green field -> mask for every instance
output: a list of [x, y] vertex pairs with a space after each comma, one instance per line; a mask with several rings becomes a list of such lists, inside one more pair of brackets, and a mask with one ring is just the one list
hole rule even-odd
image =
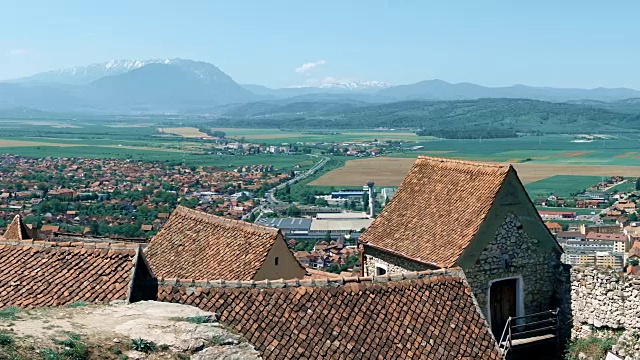
[[355, 142], [381, 140], [402, 141], [422, 141], [430, 137], [420, 137], [411, 131], [351, 130], [311, 130], [299, 131], [275, 129], [249, 129], [227, 128], [213, 128], [213, 130], [217, 130], [225, 132], [227, 136], [237, 139], [244, 139], [251, 142], [262, 143], [270, 145], [275, 145], [304, 142], [311, 143], [334, 142]]
[[393, 154], [394, 157], [415, 157], [422, 154], [478, 160], [506, 162], [525, 162], [588, 165], [612, 165], [635, 166], [640, 165], [640, 136], [636, 134], [620, 134], [608, 139], [597, 139], [590, 142], [574, 142], [575, 138], [570, 135], [527, 136], [516, 138], [475, 140], [463, 139], [454, 139], [423, 141], [414, 144], [425, 147], [418, 151], [407, 151], [403, 153]]
[[[547, 207], [537, 206], [538, 211], [539, 210], [550, 211], [565, 211], [574, 212], [578, 215], [595, 215], [597, 214], [602, 210], [598, 209], [587, 209], [581, 208], [559, 207]], [[596, 214], [591, 214], [594, 213]]]
[[[462, 139], [448, 140], [420, 137], [407, 130], [300, 130], [216, 128], [225, 132], [229, 138], [270, 145], [275, 144], [305, 142], [345, 142], [381, 140], [397, 140], [410, 141], [400, 150], [393, 150], [389, 157], [415, 158], [419, 155], [441, 156], [486, 161], [498, 161], [536, 165], [558, 164], [564, 166], [560, 176], [557, 168], [541, 169], [539, 173], [541, 180], [527, 184], [526, 188], [532, 198], [551, 195], [568, 196], [597, 183], [603, 177], [577, 175], [607, 175], [606, 166], [626, 166], [635, 169], [640, 163], [640, 135], [631, 133], [610, 135], [603, 137], [596, 137], [590, 142], [575, 142], [575, 137], [568, 135], [528, 136], [516, 138], [473, 140]], [[159, 132], [158, 128], [171, 127], [199, 127], [197, 120], [171, 119], [164, 117], [151, 117], [146, 119], [126, 120], [116, 118], [110, 119], [0, 120], [0, 152], [33, 157], [69, 157], [116, 158], [146, 161], [160, 161], [191, 166], [205, 165], [226, 168], [242, 165], [269, 164], [281, 169], [310, 166], [315, 159], [302, 155], [268, 154], [242, 156], [230, 155], [216, 155], [213, 141], [178, 136]], [[581, 174], [582, 169], [572, 170], [573, 165], [601, 165], [604, 174], [589, 172]], [[622, 184], [614, 190], [631, 190], [634, 184]], [[412, 147], [419, 145], [423, 147], [420, 151], [411, 151]], [[630, 175], [612, 173], [609, 175]]]
[[196, 139], [190, 139], [158, 133], [160, 125], [145, 123], [135, 123], [107, 122], [103, 124], [80, 121], [17, 121], [5, 120], [0, 122], [0, 154], [11, 154], [32, 157], [80, 157], [129, 159], [143, 161], [159, 161], [190, 166], [213, 166], [223, 168], [229, 168], [245, 165], [272, 165], [277, 169], [291, 169], [298, 165], [304, 168], [310, 167], [316, 160], [306, 155], [266, 154], [241, 156], [213, 154], [212, 143]]
[[561, 197], [567, 197], [596, 184], [602, 179], [601, 177], [589, 176], [575, 176], [557, 175], [545, 179], [526, 184], [525, 187], [531, 198], [547, 197], [552, 194]]
[[636, 179], [630, 178], [632, 179], [629, 179], [625, 182], [621, 184], [615, 186], [606, 191], [609, 193], [618, 192], [631, 192], [636, 190]]

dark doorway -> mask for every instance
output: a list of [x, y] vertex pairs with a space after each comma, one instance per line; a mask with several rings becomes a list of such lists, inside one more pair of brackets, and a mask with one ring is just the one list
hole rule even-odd
[[492, 331], [497, 340], [499, 340], [509, 317], [515, 317], [517, 314], [517, 295], [516, 295], [518, 279], [507, 279], [505, 280], [497, 281], [492, 283], [490, 289], [490, 305], [491, 325]]

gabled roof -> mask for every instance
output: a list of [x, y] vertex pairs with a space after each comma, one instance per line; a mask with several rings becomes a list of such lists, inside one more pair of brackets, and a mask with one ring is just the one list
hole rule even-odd
[[11, 306], [26, 308], [67, 305], [77, 301], [104, 303], [115, 300], [127, 300], [129, 293], [129, 285], [132, 280], [136, 249], [120, 249], [89, 247], [60, 247], [53, 243], [38, 241], [7, 242], [3, 241], [0, 246], [0, 308]]
[[484, 221], [508, 173], [515, 170], [508, 164], [485, 163], [430, 157], [419, 157], [402, 183], [391, 201], [361, 237], [359, 241], [374, 248], [391, 252], [413, 260], [439, 267], [451, 267], [470, 243]]
[[160, 232], [152, 238], [145, 252], [154, 274], [159, 278], [223, 279], [251, 280], [263, 265], [268, 253], [278, 238], [284, 239], [278, 229], [225, 218], [178, 206]]
[[234, 328], [258, 349], [265, 360], [290, 359], [502, 359], [497, 343], [472, 296], [471, 291], [460, 269], [449, 269], [376, 277], [359, 277], [277, 281], [227, 281], [197, 282], [173, 280], [159, 281], [157, 300], [192, 305], [218, 314], [220, 321]]
[[7, 228], [3, 237], [7, 240], [26, 240], [33, 239], [31, 234], [31, 230], [23, 223], [21, 215], [16, 215], [9, 226]]
[[599, 233], [592, 231], [587, 234], [586, 239], [589, 240], [601, 240], [622, 241], [626, 241], [628, 240], [628, 236], [624, 234], [615, 234], [603, 233]]

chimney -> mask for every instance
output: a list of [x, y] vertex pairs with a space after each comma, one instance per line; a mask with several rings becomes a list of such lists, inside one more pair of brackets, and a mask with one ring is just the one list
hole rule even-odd
[[369, 199], [369, 214], [372, 219], [375, 215], [375, 199], [374, 182], [370, 180], [367, 184]]

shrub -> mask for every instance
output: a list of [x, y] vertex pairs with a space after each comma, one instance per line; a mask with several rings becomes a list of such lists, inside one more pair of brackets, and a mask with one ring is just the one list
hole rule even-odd
[[0, 333], [0, 346], [6, 347], [4, 346], [10, 346], [14, 344], [14, 339], [8, 334], [4, 333]]
[[45, 360], [54, 360], [58, 359], [71, 360], [84, 360], [88, 359], [88, 347], [80, 341], [80, 337], [78, 334], [67, 332], [68, 339], [62, 340], [58, 340], [54, 339], [53, 342], [63, 348], [59, 351], [48, 349], [43, 350]]
[[131, 342], [131, 347], [133, 350], [142, 352], [147, 353], [155, 351], [157, 348], [156, 344], [154, 342], [146, 340], [141, 338], [136, 338], [138, 339], [132, 339]]

